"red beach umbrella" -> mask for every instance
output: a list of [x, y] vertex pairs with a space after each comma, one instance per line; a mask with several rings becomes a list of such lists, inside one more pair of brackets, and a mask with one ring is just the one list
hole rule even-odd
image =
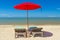
[[26, 3], [19, 4], [13, 7], [16, 9], [21, 10], [34, 10], [42, 7], [40, 5], [29, 2], [24, 2]]
[[28, 10], [34, 10], [42, 7], [40, 5], [29, 2], [25, 2], [21, 4], [19, 4], [14, 6], [15, 9], [20, 10], [27, 10], [27, 27], [29, 27], [28, 18]]

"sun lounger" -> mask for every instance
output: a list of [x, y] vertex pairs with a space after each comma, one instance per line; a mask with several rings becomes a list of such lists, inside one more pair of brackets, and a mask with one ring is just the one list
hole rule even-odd
[[19, 35], [24, 35], [22, 36], [26, 37], [26, 29], [15, 29], [15, 37], [17, 38], [21, 36]]
[[32, 35], [32, 29], [38, 28], [34, 26], [32, 26], [28, 28], [29, 34], [28, 32], [28, 37]]
[[32, 36], [34, 37], [35, 34], [41, 34], [42, 38], [43, 37], [43, 33], [42, 30], [41, 32], [42, 28], [36, 28], [32, 30]]

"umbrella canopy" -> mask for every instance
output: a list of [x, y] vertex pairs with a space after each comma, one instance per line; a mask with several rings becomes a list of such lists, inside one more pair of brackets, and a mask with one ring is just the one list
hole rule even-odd
[[29, 2], [24, 2], [26, 3], [19, 4], [13, 7], [16, 9], [21, 10], [34, 10], [42, 7], [40, 5]]

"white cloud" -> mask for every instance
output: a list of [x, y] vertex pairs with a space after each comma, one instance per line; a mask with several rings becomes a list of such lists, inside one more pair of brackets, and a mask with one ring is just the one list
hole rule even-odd
[[0, 14], [0, 17], [10, 17], [10, 15], [8, 14]]
[[57, 10], [60, 10], [60, 8], [57, 8]]
[[8, 16], [8, 14], [0, 14], [2, 16]]
[[7, 16], [9, 14], [0, 14], [0, 16]]
[[56, 16], [47, 16], [50, 17], [58, 17]]
[[24, 15], [14, 14], [6, 14], [0, 13], [0, 17], [26, 17]]

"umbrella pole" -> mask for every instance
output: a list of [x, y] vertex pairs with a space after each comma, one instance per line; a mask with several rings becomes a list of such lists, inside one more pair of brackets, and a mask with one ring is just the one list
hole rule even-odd
[[27, 12], [27, 29], [28, 27], [27, 32], [27, 37], [29, 37], [29, 30], [28, 32], [29, 26], [29, 20], [28, 9]]
[[27, 11], [27, 28], [29, 28], [29, 20], [28, 17], [29, 19], [28, 14], [28, 9]]

